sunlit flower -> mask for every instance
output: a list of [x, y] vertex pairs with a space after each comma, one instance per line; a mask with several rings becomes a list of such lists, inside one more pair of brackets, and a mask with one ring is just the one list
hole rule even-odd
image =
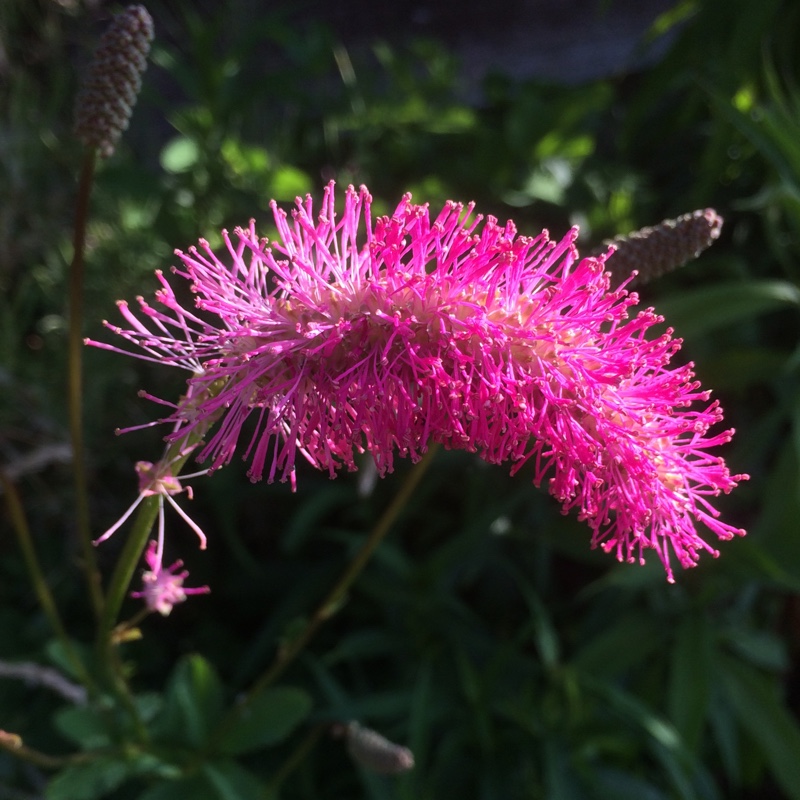
[[188, 570], [181, 570], [183, 563], [180, 559], [168, 567], [164, 567], [162, 562], [163, 552], [156, 541], [150, 540], [145, 556], [149, 569], [144, 572], [142, 577], [143, 585], [142, 591], [130, 593], [133, 598], [143, 598], [148, 609], [166, 616], [171, 612], [174, 605], [185, 601], [188, 595], [206, 594], [210, 591], [208, 586], [189, 588], [182, 585], [189, 574]]
[[722, 459], [706, 451], [729, 440], [733, 431], [707, 433], [723, 417], [719, 407], [693, 378], [692, 365], [668, 366], [681, 345], [670, 330], [654, 336], [651, 329], [663, 321], [650, 307], [630, 314], [639, 297], [622, 286], [611, 291], [604, 257], [578, 259], [575, 230], [556, 243], [544, 232], [537, 237], [518, 236], [514, 225], [473, 214], [473, 207], [449, 202], [432, 221], [427, 205], [415, 205], [407, 194], [391, 216], [372, 217], [369, 191], [347, 189], [342, 214], [337, 216], [331, 183], [315, 216], [311, 197], [298, 201], [291, 219], [272, 203], [278, 236], [273, 243], [257, 237], [254, 225], [223, 234], [224, 247], [219, 255], [204, 241], [180, 256], [175, 275], [190, 282], [196, 297], [196, 313], [184, 307], [163, 275], [156, 297], [163, 311], [140, 300], [140, 315], [122, 305], [129, 329], [111, 328], [141, 348], [145, 358], [190, 369], [189, 390], [198, 400], [187, 409], [179, 403], [163, 421], [175, 424], [173, 439], [218, 420], [198, 452], [213, 470], [231, 461], [249, 420], [243, 448], [252, 480], [294, 480], [297, 455], [333, 476], [340, 467], [355, 469], [357, 453], [370, 453], [381, 476], [393, 469], [395, 455], [418, 460], [431, 442], [476, 453], [490, 463], [512, 462], [514, 472], [530, 461], [535, 484], [546, 483], [565, 511], [575, 508], [593, 531], [592, 543], [630, 563], [655, 548], [671, 581], [670, 550], [684, 567], [694, 566], [702, 550], [718, 554], [695, 530], [698, 521], [723, 540], [744, 532], [720, 521], [708, 498], [731, 490], [744, 475], [731, 475]]

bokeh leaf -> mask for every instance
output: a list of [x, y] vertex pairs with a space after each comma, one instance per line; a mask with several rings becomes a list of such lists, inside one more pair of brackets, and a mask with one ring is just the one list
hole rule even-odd
[[221, 747], [223, 751], [235, 755], [239, 755], [272, 745], [285, 739], [309, 714], [313, 704], [311, 697], [306, 691], [297, 688], [280, 686], [265, 689], [241, 714], [236, 724], [222, 740]]
[[800, 290], [792, 283], [780, 280], [747, 280], [740, 282], [719, 284], [690, 291], [684, 291], [678, 295], [660, 300], [656, 305], [656, 310], [665, 317], [667, 324], [675, 329], [677, 336], [688, 338], [703, 335], [722, 327], [771, 311], [793, 306], [800, 307]]
[[731, 658], [724, 658], [719, 661], [718, 674], [727, 697], [734, 709], [739, 723], [760, 746], [762, 755], [771, 768], [776, 780], [791, 800], [800, 800], [800, 726], [784, 705], [776, 690], [775, 682], [771, 678], [746, 664]]

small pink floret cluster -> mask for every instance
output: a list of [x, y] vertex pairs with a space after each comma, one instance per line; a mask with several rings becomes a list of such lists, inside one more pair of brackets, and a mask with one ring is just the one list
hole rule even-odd
[[185, 601], [189, 595], [204, 594], [210, 591], [208, 586], [189, 588], [182, 585], [190, 573], [186, 570], [182, 570], [183, 562], [179, 560], [175, 562], [169, 567], [165, 567], [162, 562], [162, 554], [155, 540], [150, 540], [144, 559], [149, 567], [142, 575], [143, 587], [142, 591], [130, 593], [132, 597], [144, 599], [146, 605], [149, 610], [158, 612], [163, 616], [169, 615], [174, 606]]
[[297, 455], [333, 476], [339, 468], [356, 469], [356, 454], [369, 452], [381, 475], [392, 470], [395, 456], [419, 459], [431, 442], [472, 452], [491, 463], [511, 463], [513, 473], [529, 463], [534, 484], [545, 484], [567, 513], [573, 508], [593, 531], [592, 542], [623, 561], [643, 560], [644, 550], [655, 549], [672, 581], [671, 552], [683, 568], [695, 565], [702, 550], [718, 554], [696, 531], [698, 522], [722, 540], [745, 532], [722, 522], [708, 498], [730, 491], [745, 475], [731, 475], [723, 460], [707, 451], [730, 440], [732, 430], [708, 433], [723, 415], [694, 378], [691, 365], [669, 366], [681, 340], [650, 330], [663, 321], [651, 308], [634, 310], [639, 297], [622, 287], [611, 290], [603, 258], [578, 258], [575, 228], [560, 241], [518, 235], [514, 225], [473, 214], [473, 206], [450, 202], [432, 219], [427, 205], [416, 205], [407, 194], [391, 215], [373, 218], [368, 190], [347, 188], [341, 212], [336, 211], [334, 184], [328, 185], [317, 213], [310, 197], [298, 201], [291, 217], [272, 203], [278, 234], [274, 242], [257, 237], [254, 225], [223, 234], [224, 246], [216, 253], [205, 241], [183, 254], [173, 273], [191, 284], [197, 310], [186, 308], [162, 274], [155, 308], [140, 298], [138, 313], [119, 303], [128, 328], [110, 327], [141, 349], [141, 357], [187, 369], [191, 404], [176, 404], [164, 421], [174, 424], [173, 440], [213, 421], [217, 423], [198, 450], [212, 470], [228, 464], [238, 449], [249, 462], [251, 479], [294, 480]]

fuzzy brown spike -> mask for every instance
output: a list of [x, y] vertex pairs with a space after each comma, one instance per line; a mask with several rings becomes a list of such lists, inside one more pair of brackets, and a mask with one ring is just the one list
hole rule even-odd
[[410, 750], [403, 746], [395, 744], [373, 730], [362, 726], [356, 722], [350, 722], [345, 726], [343, 731], [347, 746], [348, 753], [357, 764], [373, 772], [384, 774], [394, 774], [406, 771], [414, 767], [414, 757]]
[[133, 5], [115, 17], [108, 29], [102, 37], [76, 102], [75, 119], [75, 134], [86, 147], [96, 147], [100, 156], [106, 158], [112, 154], [122, 133], [126, 129], [141, 86], [141, 76], [146, 66], [147, 58], [154, 33], [152, 18], [142, 5]]
[[685, 214], [675, 219], [668, 219], [653, 227], [646, 227], [625, 236], [618, 236], [603, 244], [615, 246], [616, 251], [607, 261], [606, 268], [612, 273], [612, 287], [628, 278], [634, 270], [639, 271], [634, 283], [643, 284], [677, 268], [698, 256], [720, 236], [723, 220], [713, 209], [708, 208]]

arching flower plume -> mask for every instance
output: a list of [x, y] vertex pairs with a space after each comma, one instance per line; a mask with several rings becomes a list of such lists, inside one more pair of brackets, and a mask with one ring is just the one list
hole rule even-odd
[[693, 377], [692, 365], [669, 366], [681, 343], [670, 331], [654, 335], [652, 328], [663, 321], [651, 308], [635, 310], [639, 297], [622, 286], [612, 291], [604, 257], [579, 259], [574, 229], [559, 241], [518, 235], [514, 225], [473, 214], [473, 206], [450, 202], [432, 219], [427, 205], [415, 205], [407, 194], [392, 215], [373, 218], [368, 190], [348, 188], [339, 214], [331, 182], [316, 213], [311, 198], [299, 199], [291, 217], [272, 203], [278, 234], [273, 242], [258, 237], [254, 225], [223, 234], [224, 246], [217, 253], [203, 240], [180, 257], [174, 275], [191, 283], [197, 309], [185, 308], [161, 273], [157, 308], [141, 300], [138, 314], [121, 304], [128, 328], [109, 327], [141, 348], [143, 357], [189, 369], [190, 406], [178, 404], [163, 421], [174, 424], [173, 440], [218, 419], [199, 450], [199, 459], [215, 469], [229, 463], [237, 450], [248, 462], [252, 480], [294, 480], [298, 455], [333, 476], [342, 467], [353, 470], [357, 453], [371, 453], [381, 476], [393, 469], [395, 456], [419, 459], [431, 442], [476, 453], [490, 463], [510, 463], [514, 473], [530, 462], [535, 485], [545, 483], [566, 512], [574, 508], [593, 530], [592, 543], [624, 561], [643, 560], [644, 550], [655, 549], [672, 581], [671, 552], [683, 567], [694, 566], [702, 550], [718, 554], [697, 532], [698, 523], [723, 540], [745, 532], [720, 521], [710, 498], [732, 489], [746, 475], [731, 475], [721, 458], [707, 451], [730, 440], [733, 431], [709, 432], [723, 414]]

